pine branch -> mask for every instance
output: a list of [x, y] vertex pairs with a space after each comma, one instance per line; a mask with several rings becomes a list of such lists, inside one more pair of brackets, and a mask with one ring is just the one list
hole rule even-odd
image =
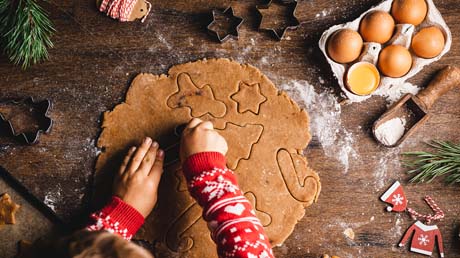
[[48, 58], [48, 48], [54, 47], [50, 38], [55, 30], [51, 21], [49, 20], [48, 15], [34, 0], [0, 0], [0, 45], [6, 55], [7, 55], [11, 62], [17, 65], [21, 65], [24, 70], [31, 65]]
[[415, 174], [410, 181], [413, 182], [430, 182], [437, 177], [445, 175], [447, 176], [445, 180], [448, 184], [460, 183], [460, 144], [455, 144], [450, 142], [440, 141], [432, 141], [432, 143], [426, 143], [437, 151], [434, 153], [420, 151], [403, 153], [406, 157], [413, 158], [404, 160], [405, 165], [414, 169], [408, 171], [409, 174]]

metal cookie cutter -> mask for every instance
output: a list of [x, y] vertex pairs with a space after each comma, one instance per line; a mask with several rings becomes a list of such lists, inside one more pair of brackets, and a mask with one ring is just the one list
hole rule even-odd
[[229, 6], [231, 7], [226, 8], [223, 12], [219, 10], [213, 10], [212, 13], [213, 19], [211, 23], [207, 27], [208, 31], [217, 38], [220, 43], [222, 43], [230, 39], [238, 40], [238, 31], [244, 20], [243, 18], [234, 15], [233, 7]]
[[52, 119], [48, 117], [48, 113], [52, 105], [51, 100], [46, 100], [34, 102], [34, 98], [30, 97], [25, 99], [19, 100], [11, 100], [0, 102], [0, 107], [3, 105], [15, 105], [13, 106], [25, 105], [29, 106], [33, 112], [34, 117], [37, 119], [37, 128], [26, 132], [18, 133], [13, 125], [13, 123], [9, 120], [0, 112], [0, 122], [6, 125], [13, 136], [20, 139], [24, 140], [26, 144], [32, 145], [38, 143], [39, 137], [41, 133], [50, 133], [53, 123]]
[[[295, 0], [270, 0], [267, 4], [255, 6], [257, 10], [261, 16], [261, 18], [259, 26], [259, 30], [263, 30], [272, 32], [278, 40], [282, 40], [284, 37], [287, 30], [292, 30], [298, 28], [301, 24], [297, 18], [295, 14], [298, 2]], [[268, 20], [267, 22], [267, 16], [269, 16], [271, 4], [285, 7], [287, 11], [285, 19], [287, 19], [286, 22], [280, 23], [276, 21]]]

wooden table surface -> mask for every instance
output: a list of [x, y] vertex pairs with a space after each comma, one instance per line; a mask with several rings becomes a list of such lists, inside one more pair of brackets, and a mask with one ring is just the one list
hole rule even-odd
[[[145, 23], [118, 23], [98, 12], [93, 0], [79, 1], [62, 0], [42, 4], [50, 13], [57, 31], [53, 39], [55, 46], [50, 52], [50, 60], [24, 71], [8, 63], [5, 57], [0, 58], [0, 99], [33, 96], [38, 99], [51, 99], [54, 105], [50, 116], [56, 121], [51, 134], [42, 136], [39, 145], [25, 146], [5, 136], [0, 136], [0, 163], [27, 186], [35, 195], [54, 207], [58, 215], [67, 221], [75, 222], [79, 218], [84, 218], [91, 190], [92, 175], [98, 150], [95, 145], [100, 129], [101, 115], [122, 101], [132, 78], [140, 72], [163, 74], [173, 65], [205, 58], [225, 57], [256, 66], [278, 86], [293, 81], [307, 80], [319, 92], [328, 92], [339, 99], [338, 84], [317, 45], [321, 33], [330, 26], [352, 20], [379, 0], [346, 1], [299, 0], [297, 14], [303, 26], [287, 34], [290, 39], [279, 42], [267, 33], [257, 31], [259, 19], [254, 7], [263, 1], [257, 1], [153, 0], [153, 11]], [[372, 140], [370, 128], [374, 120], [386, 110], [384, 98], [374, 97], [364, 102], [341, 106], [341, 123], [353, 141], [352, 148], [357, 154], [351, 157], [347, 172], [336, 156], [326, 155], [317, 136], [313, 134], [313, 139], [306, 153], [311, 166], [320, 174], [323, 189], [318, 202], [306, 210], [306, 214], [284, 245], [274, 249], [278, 257], [320, 257], [323, 253], [335, 254], [341, 257], [410, 257], [415, 255], [395, 246], [404, 232], [412, 222], [408, 215], [383, 212], [386, 205], [377, 200], [381, 193], [397, 178], [402, 181], [412, 206], [424, 212], [430, 211], [421, 199], [427, 194], [431, 194], [446, 213], [446, 218], [437, 224], [443, 233], [447, 257], [460, 257], [459, 225], [460, 201], [460, 189], [458, 185], [446, 186], [440, 179], [430, 184], [411, 185], [399, 160], [400, 152], [427, 148], [423, 142], [433, 139], [458, 141], [460, 130], [460, 90], [456, 89], [444, 96], [432, 109], [434, 116], [398, 149], [385, 149]], [[454, 35], [451, 51], [439, 61], [425, 68], [410, 81], [423, 87], [436, 71], [448, 64], [455, 65], [460, 61], [460, 6], [457, 0], [434, 0]], [[210, 20], [210, 11], [215, 8], [223, 8], [232, 4], [237, 15], [246, 20], [241, 29], [239, 40], [220, 44], [208, 34], [205, 28]], [[14, 250], [4, 241], [0, 241], [0, 257], [10, 257]], [[31, 231], [42, 230], [33, 220], [20, 217], [20, 225], [28, 224]], [[355, 232], [355, 240], [347, 239], [343, 233], [349, 227]], [[14, 231], [0, 229], [0, 240], [5, 235], [15, 234]], [[337, 144], [341, 144], [346, 136], [338, 133]], [[16, 232], [16, 238], [7, 238], [17, 240], [28, 237]], [[8, 191], [0, 183], [0, 192]]]

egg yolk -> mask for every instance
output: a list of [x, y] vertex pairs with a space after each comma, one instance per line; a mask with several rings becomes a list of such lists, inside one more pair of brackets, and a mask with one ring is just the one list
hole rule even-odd
[[377, 69], [373, 64], [365, 62], [360, 62], [352, 65], [348, 71], [347, 76], [346, 83], [349, 90], [358, 95], [369, 95], [377, 89], [380, 82], [380, 77], [379, 73]]

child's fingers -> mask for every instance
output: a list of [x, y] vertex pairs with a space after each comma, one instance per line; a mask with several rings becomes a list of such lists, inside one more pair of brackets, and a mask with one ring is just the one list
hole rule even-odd
[[213, 130], [214, 130], [214, 128], [212, 122], [208, 121], [207, 121], [200, 123], [198, 126], [198, 128], [202, 129]]
[[194, 118], [188, 123], [186, 128], [190, 129], [194, 128], [202, 122], [202, 120], [197, 118]]
[[143, 141], [143, 142], [137, 149], [129, 165], [128, 166], [128, 170], [127, 170], [130, 174], [134, 174], [132, 173], [136, 172], [144, 158], [152, 143], [152, 139], [148, 137], [146, 137]]
[[119, 174], [120, 176], [124, 174], [125, 171], [127, 166], [128, 166], [129, 162], [130, 161], [132, 156], [136, 149], [134, 146], [130, 148], [126, 156], [125, 156], [123, 161], [119, 169]]
[[142, 161], [139, 167], [138, 171], [142, 173], [146, 176], [148, 175], [156, 159], [158, 148], [159, 146], [157, 142], [153, 142]]
[[150, 171], [149, 175], [155, 183], [157, 186], [159, 183], [163, 172], [164, 156], [164, 152], [163, 150], [159, 150], [157, 153], [157, 155], [154, 163], [153, 166]]

